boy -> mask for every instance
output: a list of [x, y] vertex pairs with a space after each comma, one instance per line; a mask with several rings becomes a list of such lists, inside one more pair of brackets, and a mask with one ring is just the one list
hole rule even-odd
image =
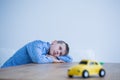
[[63, 41], [56, 40], [54, 41], [50, 44], [50, 43], [39, 40], [35, 40], [35, 41], [29, 43], [24, 46], [20, 49], [9, 59], [5, 62], [1, 68], [5, 68], [13, 66], [21, 65], [31, 63], [36, 63], [40, 64], [47, 63], [56, 63], [71, 62], [72, 60], [73, 59], [69, 56], [68, 55], [69, 51], [69, 47], [67, 43]]

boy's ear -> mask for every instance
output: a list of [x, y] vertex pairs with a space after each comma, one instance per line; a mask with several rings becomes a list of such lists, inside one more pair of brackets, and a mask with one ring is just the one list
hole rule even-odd
[[58, 43], [57, 42], [57, 40], [55, 40], [51, 43], [54, 44]]

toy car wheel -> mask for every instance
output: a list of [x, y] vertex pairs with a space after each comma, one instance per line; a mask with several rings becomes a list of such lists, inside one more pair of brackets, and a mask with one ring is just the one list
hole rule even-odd
[[104, 69], [101, 69], [99, 72], [99, 76], [102, 77], [104, 77], [106, 73]]
[[89, 74], [87, 70], [84, 70], [82, 74], [83, 79], [84, 78], [88, 78], [89, 76]]
[[70, 78], [74, 77], [72, 75], [68, 75], [69, 79]]

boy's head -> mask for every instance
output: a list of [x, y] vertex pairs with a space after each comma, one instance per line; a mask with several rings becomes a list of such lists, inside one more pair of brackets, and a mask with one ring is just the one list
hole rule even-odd
[[56, 40], [52, 42], [50, 47], [50, 51], [49, 54], [56, 57], [66, 55], [69, 53], [69, 47], [67, 43], [63, 41], [59, 40], [58, 41]]

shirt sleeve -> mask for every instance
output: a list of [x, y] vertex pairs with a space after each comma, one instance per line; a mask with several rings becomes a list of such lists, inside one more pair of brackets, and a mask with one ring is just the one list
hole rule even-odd
[[60, 60], [62, 60], [66, 62], [72, 62], [73, 59], [68, 55], [64, 55], [66, 56], [62, 56], [56, 57]]
[[32, 44], [28, 44], [27, 47], [28, 54], [33, 62], [36, 63], [52, 63], [53, 61], [53, 59], [52, 58], [47, 56], [44, 54], [43, 53], [44, 48], [43, 50], [42, 47], [36, 46], [31, 43]]

